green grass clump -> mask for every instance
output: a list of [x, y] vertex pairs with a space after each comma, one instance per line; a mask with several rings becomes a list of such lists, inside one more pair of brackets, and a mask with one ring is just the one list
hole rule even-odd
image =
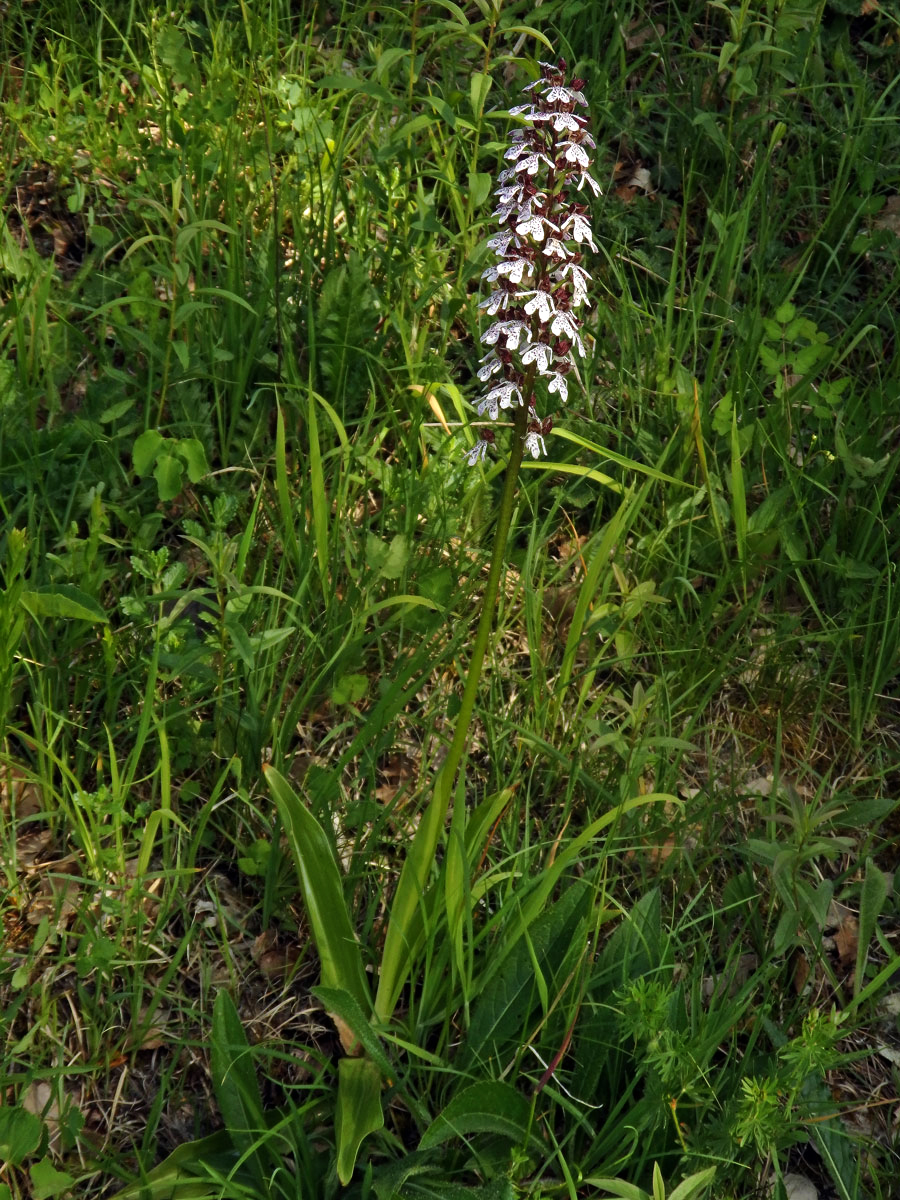
[[[0, 859], [2, 874], [0, 1197], [473, 1196], [756, 1195], [796, 1174], [841, 1197], [890, 1196], [896, 1176], [896, 865], [900, 645], [898, 479], [898, 24], [888, 8], [831, 0], [731, 4], [379, 3], [57, 4], [8, 0], [0, 11]], [[478, 306], [498, 157], [521, 86], [555, 53], [585, 80], [600, 179], [586, 382], [548, 436], [549, 459], [522, 472], [495, 621], [496, 639], [468, 736], [466, 764], [423, 902], [411, 978], [390, 1021], [374, 1025], [343, 995], [315, 995], [321, 975], [288, 838], [264, 781], [264, 763], [283, 776], [325, 833], [368, 976], [377, 974], [394, 887], [454, 730], [486, 571], [502, 474], [465, 467], [461, 427], [476, 393]], [[337, 1183], [335, 1079], [352, 1038], [361, 1039], [385, 1123], [363, 1139], [351, 1184]]]

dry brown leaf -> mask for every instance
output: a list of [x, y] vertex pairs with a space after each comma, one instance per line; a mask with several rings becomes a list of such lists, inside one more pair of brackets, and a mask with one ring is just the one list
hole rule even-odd
[[147, 1051], [159, 1049], [171, 1042], [171, 1037], [167, 1037], [161, 1026], [152, 1025], [140, 1031], [140, 1038], [133, 1038], [130, 1034], [125, 1040], [122, 1050], [126, 1052], [137, 1051]]
[[48, 849], [53, 839], [52, 832], [47, 829], [41, 829], [17, 836], [15, 842], [17, 864], [21, 867], [32, 867], [37, 861], [46, 858]]
[[798, 952], [795, 957], [794, 976], [794, 987], [795, 991], [798, 995], [802, 993], [810, 974], [810, 966], [805, 956], [802, 952]]
[[300, 957], [299, 949], [295, 946], [280, 947], [277, 943], [277, 937], [274, 931], [267, 930], [257, 936], [251, 946], [251, 956], [262, 974], [269, 979], [280, 979], [289, 973]]
[[786, 1173], [783, 1178], [784, 1189], [788, 1200], [818, 1200], [819, 1193], [814, 1184], [807, 1177], [794, 1173]]
[[[48, 1131], [50, 1151], [60, 1150], [62, 1115], [58, 1101], [54, 1096], [50, 1085], [44, 1081], [36, 1081], [25, 1090], [21, 1097], [21, 1107], [42, 1119]], [[67, 1093], [66, 1098], [67, 1109], [75, 1101]]]
[[888, 198], [884, 206], [874, 219], [872, 224], [875, 228], [888, 230], [900, 238], [900, 194], [894, 194]]
[[852, 916], [847, 916], [842, 921], [834, 936], [834, 942], [838, 955], [840, 964], [846, 968], [852, 966], [856, 960], [858, 945], [859, 925], [857, 919]]
[[637, 18], [629, 24], [625, 39], [626, 50], [632, 51], [640, 48], [652, 40], [661, 42], [665, 36], [665, 27], [661, 24], [642, 24], [642, 18]]
[[46, 875], [41, 882], [38, 894], [34, 898], [27, 912], [26, 919], [30, 925], [38, 925], [45, 916], [56, 921], [56, 927], [60, 930], [67, 926], [71, 919], [78, 911], [77, 903], [82, 892], [77, 881], [68, 876]]
[[650, 171], [645, 167], [639, 166], [634, 171], [628, 182], [627, 186], [642, 190], [645, 194], [650, 195], [655, 192], [653, 185]]
[[299, 950], [295, 947], [287, 947], [283, 949], [274, 949], [261, 955], [257, 964], [262, 975], [271, 980], [277, 980], [282, 979], [289, 974], [299, 959]]
[[43, 811], [42, 797], [39, 785], [30, 779], [25, 769], [14, 763], [0, 767], [0, 806], [6, 814], [14, 815], [18, 819], [30, 817]]
[[329, 1016], [334, 1023], [338, 1033], [342, 1048], [345, 1054], [352, 1057], [361, 1055], [363, 1051], [360, 1043], [347, 1023], [341, 1018], [333, 1013], [328, 1013]]
[[614, 195], [624, 203], [628, 204], [632, 202], [637, 194], [637, 188], [628, 186], [619, 186], [614, 189]]

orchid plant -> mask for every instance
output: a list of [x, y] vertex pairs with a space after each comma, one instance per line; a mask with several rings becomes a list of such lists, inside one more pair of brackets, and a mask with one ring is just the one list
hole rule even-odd
[[[575, 111], [586, 106], [581, 79], [565, 84], [566, 63], [561, 59], [555, 64], [541, 62], [541, 78], [525, 87], [530, 101], [509, 111], [526, 124], [513, 129], [504, 159], [512, 164], [500, 173], [496, 193], [499, 203], [493, 214], [502, 228], [487, 242], [499, 260], [482, 275], [496, 287], [482, 305], [492, 317], [502, 313], [481, 336], [489, 347], [477, 375], [489, 388], [476, 407], [494, 422], [502, 409], [514, 408], [514, 433], [494, 534], [492, 555], [466, 680], [452, 741], [435, 783], [433, 800], [424, 814], [400, 876], [386, 936], [375, 1011], [383, 1020], [393, 1011], [409, 969], [416, 938], [411, 936], [450, 804], [452, 790], [467, 742], [484, 659], [491, 633], [519, 472], [526, 448], [535, 458], [543, 452], [553, 419], [538, 415], [538, 379], [548, 394], [568, 398], [567, 376], [574, 370], [573, 348], [581, 358], [585, 352], [577, 311], [585, 302], [590, 277], [582, 265], [583, 243], [595, 250], [586, 205], [579, 199], [586, 183], [595, 196], [601, 190], [589, 172], [588, 150], [595, 147], [584, 116]], [[496, 436], [489, 425], [466, 455], [472, 465], [484, 459]]]
[[[600, 189], [588, 170], [594, 142], [587, 128], [582, 80], [567, 82], [563, 60], [541, 64], [541, 78], [525, 87], [528, 102], [509, 111], [524, 123], [513, 129], [498, 183], [495, 216], [501, 228], [487, 243], [498, 259], [483, 275], [494, 287], [481, 305], [493, 320], [480, 339], [488, 348], [477, 373], [487, 390], [476, 406], [479, 414], [496, 423], [502, 411], [513, 409], [513, 436], [479, 620], [453, 737], [406, 857], [391, 904], [373, 1002], [344, 894], [342, 880], [325, 832], [285, 778], [268, 766], [265, 772], [290, 841], [321, 966], [322, 983], [316, 993], [335, 1019], [346, 1055], [340, 1062], [336, 1121], [339, 1177], [345, 1184], [352, 1174], [360, 1142], [382, 1124], [381, 1079], [389, 1070], [373, 1029], [388, 1026], [425, 937], [427, 914], [443, 907], [451, 936], [457, 936], [468, 864], [459, 860], [464, 844], [465, 804], [457, 805], [453, 818], [456, 835], [448, 846], [443, 897], [436, 897], [432, 872], [468, 738], [502, 573], [518, 475], [526, 450], [536, 458], [544, 453], [553, 418], [539, 414], [556, 397], [565, 403], [576, 358], [586, 355], [579, 314], [586, 302], [590, 277], [582, 264], [585, 247], [596, 250], [588, 217], [586, 189], [596, 196]], [[570, 860], [614, 818], [616, 810], [594, 821], [542, 876], [540, 890], [528, 901], [534, 917]], [[470, 465], [484, 460], [495, 439], [494, 428], [483, 424], [478, 441], [466, 453]], [[481, 822], [496, 820], [505, 799], [497, 810], [478, 814]]]

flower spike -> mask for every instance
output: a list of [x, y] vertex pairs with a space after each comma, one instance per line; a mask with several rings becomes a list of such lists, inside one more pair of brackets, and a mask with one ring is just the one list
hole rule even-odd
[[[526, 101], [508, 111], [522, 122], [512, 129], [495, 191], [497, 231], [486, 241], [496, 260], [481, 276], [493, 286], [479, 307], [494, 319], [480, 336], [488, 349], [476, 373], [487, 389], [474, 405], [481, 416], [496, 422], [505, 409], [526, 409], [525, 451], [535, 457], [543, 455], [553, 419], [538, 416], [539, 396], [552, 404], [567, 401], [569, 373], [573, 370], [572, 351], [583, 357], [585, 349], [580, 331], [591, 276], [581, 264], [586, 249], [596, 252], [584, 188], [598, 196], [600, 188], [589, 172], [595, 142], [587, 128], [583, 79], [566, 79], [566, 64], [561, 60], [555, 63], [540, 62], [541, 77], [523, 89]], [[465, 454], [471, 465], [482, 462], [495, 435], [489, 427]]]

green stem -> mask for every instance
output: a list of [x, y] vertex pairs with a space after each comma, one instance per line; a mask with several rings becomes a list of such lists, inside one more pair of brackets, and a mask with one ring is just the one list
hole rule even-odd
[[453, 739], [435, 784], [435, 792], [441, 799], [444, 816], [448, 808], [455, 775], [467, 741], [484, 659], [492, 630], [500, 580], [506, 556], [506, 545], [514, 507], [516, 487], [524, 452], [524, 439], [527, 427], [528, 407], [527, 403], [518, 407], [515, 413], [513, 444], [507, 467], [494, 536], [494, 541], [487, 582], [485, 586], [481, 612]]
[[377, 1020], [385, 1024], [392, 1015], [424, 931], [421, 921], [421, 907], [439, 840], [450, 804], [455, 778], [466, 746], [483, 664], [490, 638], [514, 505], [517, 481], [523, 457], [535, 371], [532, 366], [521, 391], [525, 402], [515, 410], [513, 438], [495, 530], [491, 561], [470, 663], [454, 733], [446, 758], [437, 775], [432, 799], [422, 816], [415, 837], [404, 862], [391, 908], [383, 952], [374, 1012]]

